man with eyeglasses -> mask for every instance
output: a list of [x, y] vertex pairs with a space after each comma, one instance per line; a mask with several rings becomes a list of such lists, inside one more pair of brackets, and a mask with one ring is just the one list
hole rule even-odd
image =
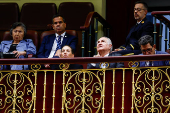
[[139, 38], [145, 35], [149, 35], [153, 36], [153, 32], [154, 30], [153, 25], [150, 21], [146, 19], [146, 15], [148, 11], [148, 7], [146, 3], [141, 1], [139, 1], [135, 3], [134, 10], [134, 17], [137, 22], [136, 25], [133, 26], [130, 31], [127, 37], [126, 36], [126, 40], [125, 44], [114, 50], [114, 52], [117, 52], [122, 54], [123, 55], [131, 55], [129, 54], [134, 55], [134, 54], [136, 55], [141, 53], [139, 44], [138, 43]]
[[[145, 35], [141, 37], [138, 41], [139, 44], [141, 49], [142, 54], [140, 55], [147, 55], [162, 54], [169, 54], [167, 53], [162, 51], [158, 51], [156, 50], [156, 46], [153, 42], [153, 38], [149, 35]], [[139, 67], [152, 66], [164, 66], [169, 65], [169, 61], [148, 61], [144, 62], [146, 61], [141, 61], [139, 65]]]

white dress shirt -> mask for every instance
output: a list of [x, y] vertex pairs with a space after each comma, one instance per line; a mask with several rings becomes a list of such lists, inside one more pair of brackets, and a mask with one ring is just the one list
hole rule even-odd
[[[56, 37], [54, 40], [54, 42], [50, 53], [48, 58], [52, 58], [54, 55], [57, 47], [57, 43], [56, 39], [58, 40], [58, 36], [60, 36], [56, 33], [55, 32]], [[62, 46], [62, 42], [66, 32], [65, 31], [62, 35], [61, 33], [61, 44]]]

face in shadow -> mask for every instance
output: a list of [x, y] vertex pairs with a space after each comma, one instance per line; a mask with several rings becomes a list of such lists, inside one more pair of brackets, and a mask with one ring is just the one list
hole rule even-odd
[[151, 55], [155, 54], [155, 51], [156, 45], [153, 45], [153, 47], [149, 44], [151, 43], [149, 43], [145, 45], [141, 45], [141, 50], [144, 56], [145, 55]]

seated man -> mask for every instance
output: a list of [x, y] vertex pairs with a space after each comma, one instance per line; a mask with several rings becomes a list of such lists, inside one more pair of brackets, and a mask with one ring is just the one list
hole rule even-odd
[[[60, 53], [61, 55], [61, 48], [65, 45], [69, 45], [75, 52], [76, 48], [76, 47], [78, 39], [77, 37], [67, 34], [65, 30], [66, 26], [66, 23], [64, 18], [60, 15], [54, 15], [53, 20], [53, 22], [52, 26], [55, 32], [55, 34], [49, 35], [44, 37], [38, 52], [37, 53], [37, 57], [40, 58], [53, 58], [55, 56], [59, 56]], [[50, 68], [50, 65], [49, 64], [45, 64], [43, 68]]]
[[145, 2], [139, 1], [138, 0], [135, 4], [134, 9], [134, 18], [136, 21], [136, 25], [133, 26], [130, 31], [126, 38], [126, 40], [125, 44], [114, 50], [114, 52], [121, 53], [123, 55], [134, 55], [141, 54], [140, 47], [138, 43], [139, 38], [145, 35], [149, 35], [153, 36], [154, 26], [153, 28], [153, 23], [151, 23], [148, 19], [147, 21], [146, 15], [148, 11], [148, 6]]
[[[64, 48], [61, 49], [61, 55], [53, 57], [56, 58], [74, 58], [74, 51], [70, 46], [66, 45], [62, 47]], [[68, 69], [83, 69], [83, 66], [78, 64], [70, 64]], [[58, 70], [60, 69], [59, 64], [52, 64], [50, 65], [51, 69], [55, 69]]]
[[[97, 50], [98, 54], [93, 56], [96, 57], [102, 57], [115, 56], [119, 56], [122, 54], [116, 53], [114, 53], [110, 54], [110, 53], [112, 50], [112, 44], [111, 40], [107, 37], [101, 37], [97, 42]], [[87, 67], [88, 69], [93, 68], [103, 68], [108, 67], [107, 64], [105, 66], [104, 64], [100, 66], [100, 63], [95, 63], [97, 64], [93, 63], [91, 63], [87, 65]], [[109, 63], [109, 68], [119, 68], [124, 67], [124, 64], [122, 63]]]
[[[138, 41], [141, 48], [142, 54], [143, 55], [147, 55], [162, 54], [168, 54], [168, 53], [160, 51], [158, 51], [156, 50], [156, 46], [153, 42], [153, 38], [149, 35], [144, 35], [146, 36], [142, 36], [139, 40], [140, 41]], [[146, 61], [141, 61], [139, 65], [139, 67], [152, 66], [164, 66], [169, 65], [169, 61], [148, 61], [144, 62]]]

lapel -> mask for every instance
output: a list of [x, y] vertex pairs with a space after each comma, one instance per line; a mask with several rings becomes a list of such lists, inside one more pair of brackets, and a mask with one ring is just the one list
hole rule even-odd
[[137, 25], [135, 25], [133, 32], [134, 32], [138, 31], [143, 24], [143, 20]]
[[63, 39], [61, 47], [64, 47], [62, 46], [67, 45], [67, 42], [69, 38], [68, 39], [68, 34], [66, 33]]
[[48, 38], [49, 42], [49, 45], [47, 46], [51, 49], [47, 49], [51, 51], [54, 41], [57, 41], [55, 40], [56, 36], [55, 34], [50, 37], [48, 37], [49, 39]]
[[134, 32], [139, 30], [143, 25], [147, 19], [146, 20], [146, 16], [140, 23], [141, 24], [138, 24], [134, 31]]
[[96, 63], [96, 68], [100, 68], [100, 65], [99, 67], [100, 63]]
[[141, 23], [136, 26], [135, 24], [133, 27], [132, 27], [127, 37], [127, 40], [130, 38], [131, 34], [139, 30], [144, 23], [146, 19], [146, 17], [140, 22]]
[[159, 66], [159, 61], [153, 61], [153, 66]]
[[13, 40], [9, 40], [11, 41], [6, 41], [6, 43], [4, 45], [6, 46], [4, 50], [2, 51], [4, 52], [8, 52], [10, 48], [10, 47], [12, 44]]

